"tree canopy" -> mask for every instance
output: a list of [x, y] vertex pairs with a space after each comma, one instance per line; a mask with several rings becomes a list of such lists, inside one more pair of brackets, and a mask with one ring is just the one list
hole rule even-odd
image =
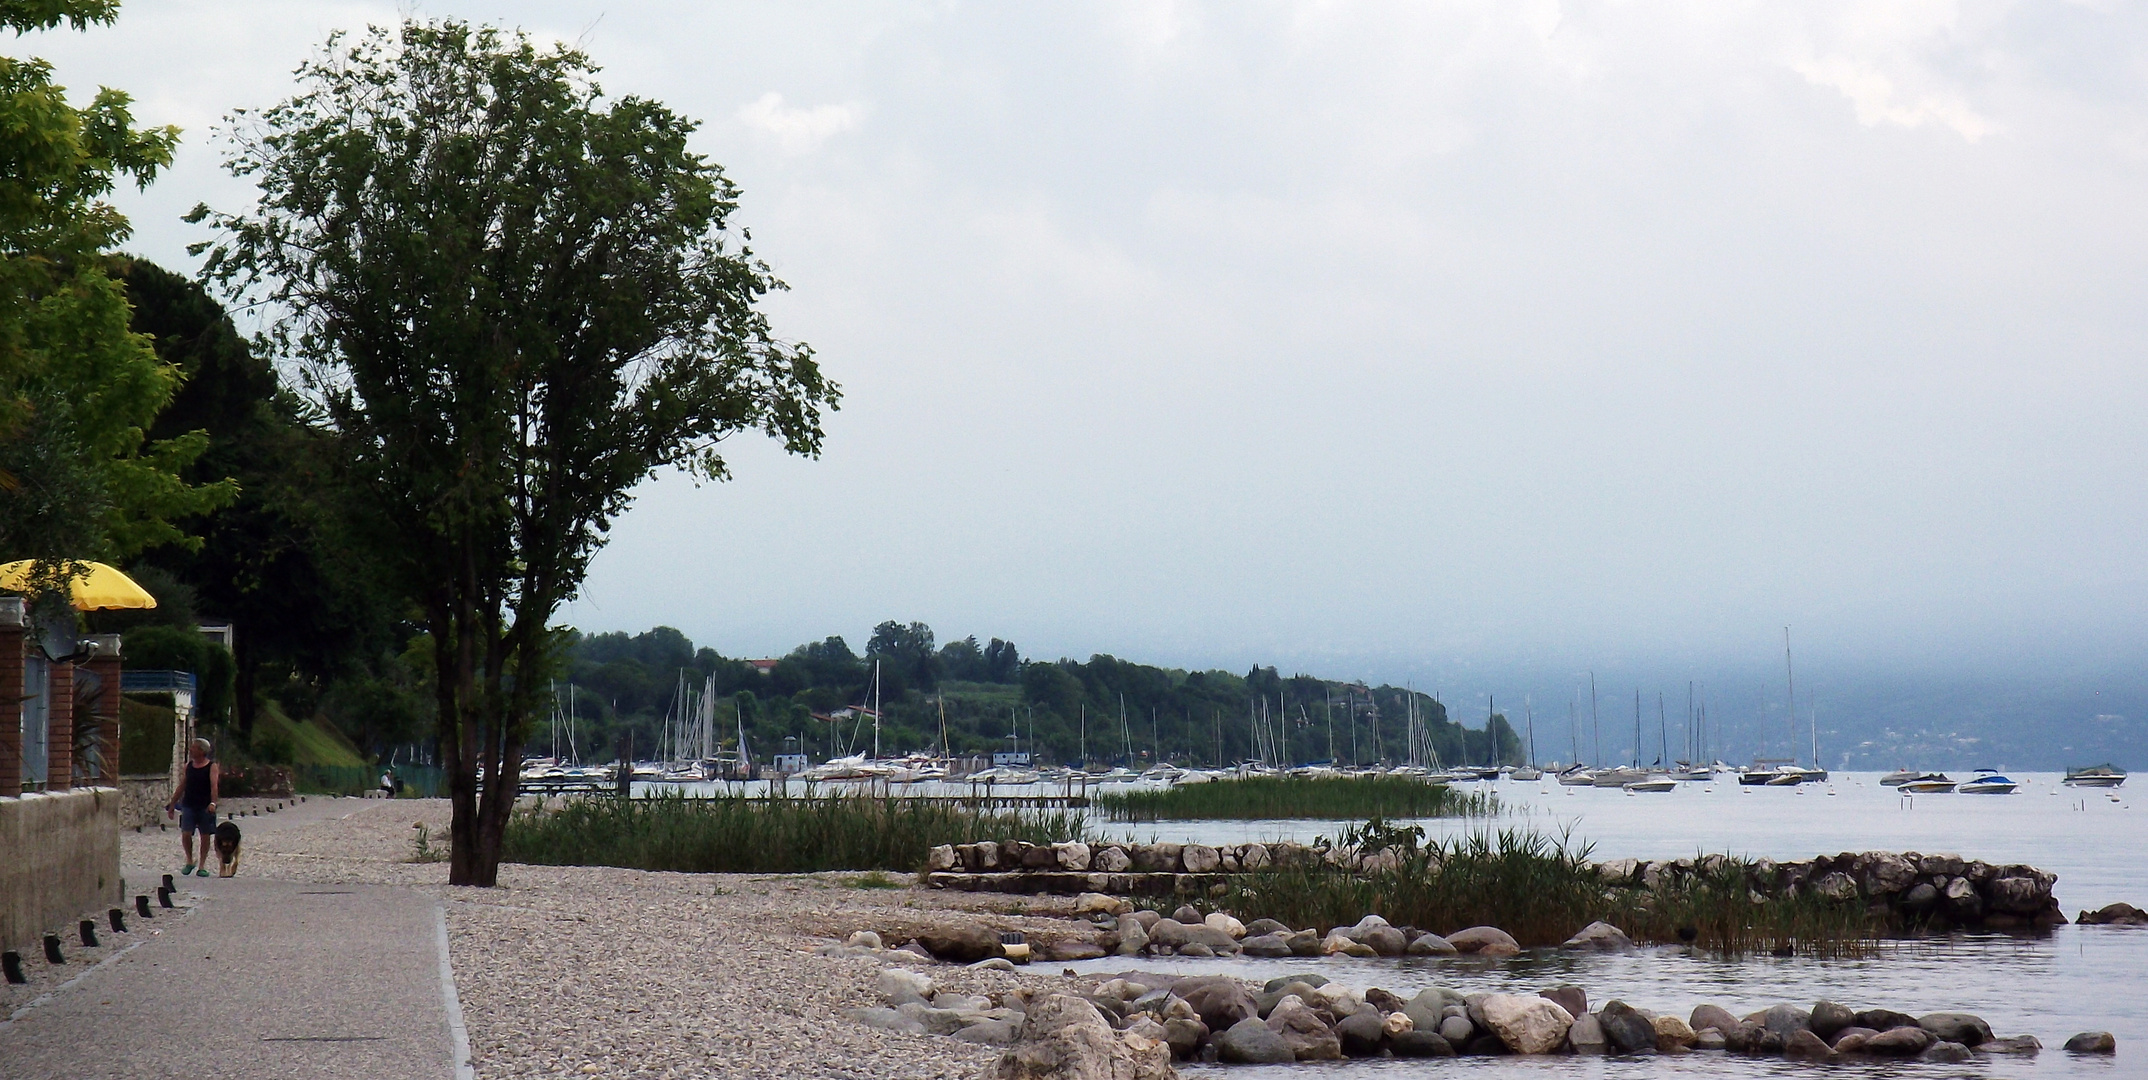
[[605, 99], [587, 56], [566, 46], [541, 48], [524, 35], [450, 20], [415, 21], [349, 38], [339, 35], [298, 71], [299, 94], [267, 109], [232, 117], [229, 169], [258, 183], [256, 206], [245, 213], [194, 212], [222, 232], [206, 250], [206, 272], [232, 292], [284, 312], [264, 341], [303, 369], [306, 393], [335, 437], [337, 466], [375, 532], [360, 540], [383, 556], [391, 584], [422, 610], [434, 651], [441, 748], [453, 802], [451, 881], [491, 885], [531, 713], [544, 704], [557, 645], [548, 621], [573, 594], [635, 485], [667, 466], [709, 481], [727, 476], [722, 439], [758, 430], [799, 455], [819, 452], [822, 414], [839, 400], [806, 346], [778, 340], [758, 302], [782, 285], [729, 225], [739, 194], [720, 169], [688, 147], [695, 123], [648, 99]]

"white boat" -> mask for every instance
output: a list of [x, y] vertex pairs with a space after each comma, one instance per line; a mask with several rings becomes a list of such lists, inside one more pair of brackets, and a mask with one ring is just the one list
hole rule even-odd
[[2094, 788], [2115, 788], [2121, 786], [2128, 775], [2125, 770], [2106, 764], [2088, 768], [2069, 770], [2062, 782], [2068, 786]]
[[1637, 768], [1620, 766], [1594, 773], [1592, 779], [1593, 786], [1603, 788], [1622, 788], [1631, 783], [1648, 780], [1650, 775]]
[[1958, 785], [1944, 774], [1934, 773], [1924, 773], [1896, 785], [1903, 792], [1915, 794], [1951, 793], [1955, 791]]
[[2018, 783], [1994, 770], [1981, 768], [1971, 780], [1957, 785], [1956, 792], [1962, 794], [2004, 795], [2013, 793], [2018, 787]]
[[1167, 782], [1174, 782], [1182, 776], [1184, 771], [1166, 762], [1155, 765], [1141, 773], [1141, 778], [1145, 780]]
[[1623, 785], [1624, 789], [1630, 792], [1656, 793], [1674, 791], [1678, 781], [1666, 774], [1657, 774], [1641, 780], [1633, 781]]
[[1882, 786], [1899, 787], [1919, 778], [1923, 775], [1916, 771], [1905, 769], [1898, 769], [1883, 776], [1879, 782]]
[[1715, 772], [1712, 766], [1702, 765], [1686, 765], [1675, 770], [1670, 774], [1674, 780], [1690, 782], [1708, 782], [1713, 780]]
[[1512, 780], [1527, 782], [1535, 782], [1540, 780], [1543, 775], [1542, 771], [1532, 766], [1523, 766], [1515, 768], [1508, 774]]
[[1582, 766], [1576, 765], [1557, 774], [1558, 781], [1562, 786], [1573, 787], [1580, 787], [1593, 786], [1594, 780], [1594, 773]]

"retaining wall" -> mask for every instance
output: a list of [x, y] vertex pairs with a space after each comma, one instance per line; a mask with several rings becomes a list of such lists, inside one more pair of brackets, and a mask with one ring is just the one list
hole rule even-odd
[[0, 912], [0, 948], [34, 953], [44, 932], [70, 923], [83, 913], [118, 905], [121, 895], [119, 827], [122, 792], [109, 786], [50, 793], [32, 793], [0, 800]]

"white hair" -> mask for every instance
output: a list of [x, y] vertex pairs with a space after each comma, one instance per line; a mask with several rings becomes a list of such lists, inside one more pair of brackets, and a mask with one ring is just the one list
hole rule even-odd
[[211, 752], [212, 748], [210, 741], [205, 738], [194, 738], [191, 743], [192, 747], [201, 751], [206, 755]]

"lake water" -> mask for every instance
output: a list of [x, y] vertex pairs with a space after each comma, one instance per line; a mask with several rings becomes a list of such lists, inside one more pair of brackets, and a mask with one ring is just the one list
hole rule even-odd
[[[1817, 999], [1911, 1012], [1963, 1010], [1985, 1017], [1999, 1035], [2035, 1034], [2048, 1048], [2035, 1058], [1995, 1056], [1959, 1065], [1871, 1064], [1837, 1071], [1894, 1077], [2148, 1077], [2148, 928], [2065, 926], [2047, 936], [1963, 935], [1937, 940], [1889, 943], [1857, 959], [1755, 958], [1727, 962], [1677, 946], [1602, 957], [1536, 951], [1509, 960], [1337, 959], [1309, 960], [1115, 958], [1072, 965], [1095, 973], [1137, 969], [1187, 974], [1221, 972], [1259, 981], [1288, 972], [1316, 971], [1348, 986], [1380, 986], [1406, 997], [1424, 987], [1527, 993], [1566, 981], [1586, 988], [1593, 1005], [1614, 998], [1682, 1016], [1707, 1001], [1741, 1014], [1787, 1000], [1808, 1007]], [[1996, 863], [2022, 862], [2059, 874], [2055, 892], [2068, 915], [2121, 900], [2148, 907], [2148, 811], [2133, 809], [2133, 791], [2068, 790], [2055, 774], [2011, 774], [2025, 785], [2011, 796], [1939, 795], [1904, 797], [1878, 783], [1878, 774], [1838, 774], [1832, 784], [1750, 789], [1726, 780], [1653, 795], [1506, 780], [1488, 784], [1509, 811], [1496, 825], [1528, 824], [1591, 844], [1594, 858], [1669, 858], [1719, 852], [1785, 860], [1846, 851], [1948, 852]], [[1637, 1060], [1487, 1058], [1437, 1062], [1386, 1060], [1320, 1066], [1230, 1067], [1232, 1077], [1384, 1077], [1452, 1069], [1485, 1076], [1777, 1076], [1809, 1073], [1810, 1066], [1719, 1053]], [[1333, 821], [1151, 822], [1105, 828], [1128, 838], [1221, 843], [1334, 835]], [[2057, 1049], [2068, 1036], [2082, 1030], [2111, 1030], [2120, 1040], [2117, 1058], [2079, 1058]], [[1435, 818], [1419, 822], [1434, 836], [1484, 827], [1485, 823]]]

